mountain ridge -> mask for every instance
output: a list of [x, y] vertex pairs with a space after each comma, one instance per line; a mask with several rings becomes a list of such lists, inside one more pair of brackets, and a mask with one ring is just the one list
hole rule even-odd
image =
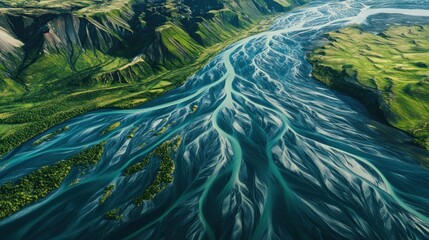
[[91, 110], [109, 107], [134, 107], [150, 100], [179, 85], [196, 70], [228, 41], [244, 36], [252, 27], [258, 31], [257, 23], [277, 13], [286, 11], [298, 3], [281, 4], [271, 0], [236, 0], [232, 1], [216, 0], [192, 1], [160, 0], [156, 1], [136, 0], [113, 0], [108, 2], [91, 0], [71, 1], [21, 1], [1, 0], [0, 7], [0, 34], [5, 37], [0, 38], [0, 130], [0, 155], [3, 155], [15, 147], [55, 125], [75, 116]]

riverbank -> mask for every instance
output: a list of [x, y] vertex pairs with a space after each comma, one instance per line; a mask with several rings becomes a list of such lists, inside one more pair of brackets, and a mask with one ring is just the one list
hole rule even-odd
[[429, 41], [429, 26], [394, 26], [379, 34], [364, 32], [355, 27], [350, 27], [327, 34], [329, 43], [313, 51], [308, 58], [313, 66], [313, 76], [328, 86], [346, 93], [358, 99], [365, 104], [369, 111], [385, 120], [391, 125], [410, 134], [415, 138], [414, 142], [424, 148], [429, 149]]

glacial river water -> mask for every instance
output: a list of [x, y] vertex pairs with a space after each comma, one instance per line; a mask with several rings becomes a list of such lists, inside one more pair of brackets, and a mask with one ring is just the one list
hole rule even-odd
[[[325, 33], [353, 24], [362, 24], [363, 28], [376, 32], [391, 24], [429, 23], [429, 1], [415, 0], [398, 1], [394, 0], [350, 1], [317, 1], [286, 14], [277, 20], [269, 31], [237, 42], [216, 57], [184, 85], [149, 103], [133, 110], [108, 110], [92, 112], [59, 125], [48, 132], [67, 126], [68, 130], [51, 140], [37, 146], [31, 145], [34, 139], [16, 149], [0, 162], [0, 185], [41, 167], [72, 156], [85, 148], [107, 140], [106, 150], [99, 164], [85, 173], [77, 185], [68, 186], [77, 177], [77, 171], [73, 172], [56, 192], [0, 222], [0, 239], [147, 239], [184, 239], [429, 239], [429, 170], [422, 167], [418, 162], [429, 157], [429, 153], [412, 145], [408, 136], [373, 119], [357, 101], [327, 88], [310, 77], [311, 67], [306, 60], [306, 55]], [[156, 163], [151, 163], [147, 169], [132, 177], [123, 177], [123, 170], [142, 158], [163, 142], [178, 135], [182, 136], [183, 142], [175, 159], [176, 166], [173, 183], [152, 201], [147, 201], [140, 207], [134, 206], [131, 201], [143, 192], [156, 172]], [[121, 221], [108, 221], [103, 218], [104, 213], [115, 208], [120, 208], [124, 216]], [[108, 184], [116, 184], [116, 189], [102, 206], [97, 203]], [[119, 120], [122, 125], [107, 135], [99, 135], [103, 129]], [[129, 133], [134, 127], [139, 127], [133, 139], [127, 139]], [[154, 134], [165, 126], [169, 128], [163, 135]], [[193, 105], [198, 105], [198, 110], [192, 114]]]

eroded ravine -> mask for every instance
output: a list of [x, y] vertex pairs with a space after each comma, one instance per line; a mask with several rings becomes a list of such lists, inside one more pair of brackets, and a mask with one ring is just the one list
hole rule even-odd
[[[243, 40], [231, 46], [213, 60], [184, 85], [140, 108], [131, 110], [107, 110], [90, 113], [72, 120], [52, 130], [68, 126], [67, 131], [35, 147], [30, 141], [6, 156], [1, 165], [0, 178], [2, 184], [44, 166], [72, 156], [86, 147], [107, 141], [103, 158], [97, 166], [80, 175], [76, 173], [69, 176], [58, 190], [44, 199], [1, 221], [0, 230], [9, 238], [89, 238], [100, 237], [161, 238], [264, 239], [307, 238], [425, 239], [429, 234], [429, 172], [418, 164], [418, 160], [428, 157], [428, 152], [408, 144], [409, 137], [370, 118], [358, 103], [326, 88], [309, 77], [311, 69], [304, 57], [308, 48], [325, 33], [355, 23], [371, 24], [371, 18], [382, 14], [402, 14], [417, 17], [429, 17], [429, 1], [317, 1], [279, 18], [270, 31]], [[123, 176], [124, 170], [151, 152], [164, 142], [177, 136], [182, 136], [182, 143], [176, 155], [174, 182], [151, 201], [145, 201], [142, 206], [135, 206], [132, 201], [147, 188], [157, 169], [154, 163], [131, 177]], [[120, 209], [122, 217], [121, 221], [106, 221], [103, 214], [112, 209]], [[103, 205], [99, 205], [99, 200], [108, 184], [115, 184], [115, 189]], [[100, 135], [101, 131], [118, 120], [122, 125], [107, 134]], [[77, 176], [81, 179], [79, 183], [68, 186]], [[133, 138], [128, 138], [129, 132], [138, 127]]]

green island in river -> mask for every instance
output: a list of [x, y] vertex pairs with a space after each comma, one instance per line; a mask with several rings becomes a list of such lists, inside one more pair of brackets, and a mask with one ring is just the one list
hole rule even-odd
[[74, 167], [84, 167], [84, 168], [96, 165], [101, 160], [104, 150], [104, 142], [87, 149], [68, 159], [60, 161], [52, 165], [42, 167], [22, 177], [17, 182], [9, 182], [0, 186], [0, 220], [9, 216], [27, 206], [47, 196], [53, 191], [58, 189]]
[[362, 31], [357, 27], [350, 27], [337, 31], [328, 34], [329, 43], [313, 51], [308, 57], [313, 66], [313, 76], [318, 80], [333, 88], [344, 92], [362, 101], [371, 112], [383, 118], [391, 125], [408, 133], [414, 137], [417, 144], [429, 150], [429, 26], [393, 26], [378, 34]]
[[[125, 169], [123, 173], [123, 177], [130, 177], [144, 170], [150, 164], [151, 160], [157, 161], [157, 171], [154, 177], [145, 189], [143, 193], [133, 200], [133, 204], [138, 207], [142, 205], [145, 201], [149, 201], [153, 199], [161, 192], [167, 188], [174, 180], [173, 176], [175, 169], [175, 165], [173, 157], [177, 152], [182, 142], [182, 137], [176, 137], [163, 143], [148, 154], [141, 160]], [[121, 220], [122, 214], [120, 214], [120, 209], [116, 208], [105, 213], [104, 218], [107, 220]], [[114, 185], [110, 185], [105, 189], [104, 193], [99, 202], [100, 204], [104, 203], [114, 189]]]
[[129, 176], [137, 173], [142, 170], [148, 165], [150, 158], [159, 159], [159, 165], [158, 172], [150, 185], [146, 189], [143, 194], [139, 196], [133, 201], [136, 206], [142, 205], [144, 201], [153, 199], [156, 195], [165, 189], [169, 184], [173, 182], [173, 174], [175, 169], [175, 165], [174, 160], [172, 157], [178, 150], [180, 146], [182, 141], [181, 137], [177, 137], [177, 138], [167, 141], [162, 144], [158, 147], [141, 161], [131, 166], [124, 171], [124, 176]]

